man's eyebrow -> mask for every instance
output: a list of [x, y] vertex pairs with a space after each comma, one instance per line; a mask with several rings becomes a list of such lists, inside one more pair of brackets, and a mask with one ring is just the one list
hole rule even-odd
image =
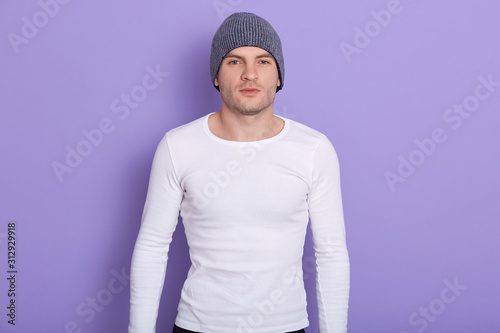
[[[273, 58], [273, 57], [270, 53], [266, 52], [267, 53], [263, 53], [256, 56], [256, 58]], [[243, 59], [243, 57], [235, 54], [229, 53], [224, 57], [227, 58], [234, 58]]]

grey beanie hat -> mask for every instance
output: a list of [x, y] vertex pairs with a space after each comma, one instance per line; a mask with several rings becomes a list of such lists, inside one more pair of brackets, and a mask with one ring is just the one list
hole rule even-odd
[[236, 48], [244, 46], [252, 46], [259, 47], [269, 52], [276, 60], [280, 82], [280, 86], [276, 87], [278, 92], [282, 88], [284, 83], [284, 62], [280, 38], [268, 21], [252, 13], [244, 12], [239, 12], [231, 15], [225, 19], [214, 35], [211, 48], [210, 63], [210, 71], [212, 83], [217, 90], [219, 90], [218, 86], [215, 86], [215, 79], [223, 59], [230, 51]]

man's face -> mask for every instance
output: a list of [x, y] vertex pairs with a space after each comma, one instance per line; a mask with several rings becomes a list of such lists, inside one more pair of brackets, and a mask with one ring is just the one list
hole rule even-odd
[[280, 83], [276, 61], [270, 53], [260, 48], [251, 46], [247, 46], [237, 48], [229, 52], [222, 61], [219, 71], [215, 80], [215, 84], [219, 86], [223, 106], [246, 115], [252, 115], [257, 114], [273, 105], [276, 90]]

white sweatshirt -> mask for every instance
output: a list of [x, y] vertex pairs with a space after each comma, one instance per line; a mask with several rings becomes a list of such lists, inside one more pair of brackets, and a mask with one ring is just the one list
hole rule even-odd
[[180, 211], [185, 229], [192, 264], [182, 290], [175, 323], [184, 329], [207, 333], [277, 333], [298, 330], [309, 325], [302, 271], [302, 257], [307, 225], [310, 218], [317, 264], [317, 293], [320, 333], [342, 333], [347, 331], [347, 316], [349, 292], [349, 261], [345, 238], [338, 160], [334, 148], [326, 136], [306, 126], [286, 118], [284, 128], [275, 137], [253, 142], [228, 141], [215, 136], [208, 128], [208, 115], [169, 131], [160, 142], [155, 153], [141, 226], [132, 259], [129, 333], [155, 333], [159, 304], [165, 275], [168, 252]]

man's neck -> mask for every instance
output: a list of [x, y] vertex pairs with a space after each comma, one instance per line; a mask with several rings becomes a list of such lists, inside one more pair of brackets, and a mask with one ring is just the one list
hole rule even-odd
[[253, 115], [245, 115], [235, 111], [223, 109], [209, 116], [208, 121], [208, 126], [211, 132], [216, 136], [229, 141], [236, 141], [245, 142], [263, 140], [274, 136], [281, 132], [284, 126], [284, 121], [280, 118], [274, 115], [272, 107]]

